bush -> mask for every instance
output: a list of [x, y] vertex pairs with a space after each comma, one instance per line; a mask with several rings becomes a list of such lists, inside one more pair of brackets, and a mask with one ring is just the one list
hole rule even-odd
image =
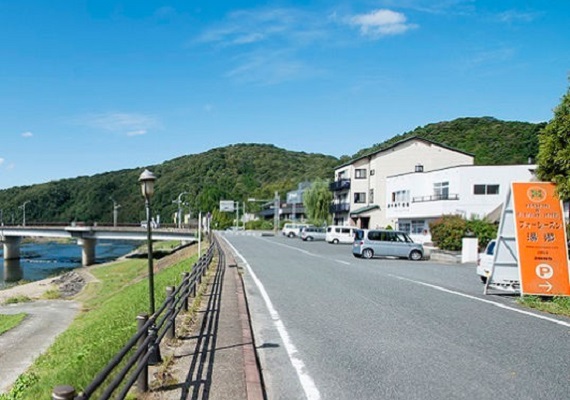
[[490, 240], [496, 237], [497, 231], [497, 225], [480, 219], [465, 220], [461, 216], [451, 215], [446, 215], [431, 223], [430, 228], [432, 240], [437, 247], [443, 250], [458, 251], [462, 249], [462, 238], [472, 236], [479, 238], [479, 250], [484, 249]]
[[255, 221], [250, 221], [246, 222], [245, 226], [247, 230], [272, 230], [273, 228], [273, 224], [271, 221], [261, 220], [253, 220]]

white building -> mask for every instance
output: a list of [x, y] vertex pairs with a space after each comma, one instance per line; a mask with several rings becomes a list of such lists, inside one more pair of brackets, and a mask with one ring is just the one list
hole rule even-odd
[[501, 207], [512, 182], [527, 182], [534, 179], [535, 165], [477, 166], [476, 165], [451, 167], [425, 172], [405, 173], [387, 177], [386, 184], [386, 216], [391, 226], [410, 233], [414, 240], [426, 242], [431, 240], [429, 233], [429, 223], [444, 215], [460, 215], [467, 219], [475, 218], [482, 219]]
[[335, 181], [329, 186], [333, 192], [333, 202], [331, 209], [335, 225], [354, 225], [365, 228], [385, 227], [392, 223], [392, 219], [387, 217], [386, 199], [388, 195], [386, 185], [389, 176], [420, 171], [426, 172], [454, 166], [473, 165], [474, 157], [470, 154], [441, 145], [423, 138], [411, 137], [388, 147], [353, 160], [336, 168], [335, 173]]

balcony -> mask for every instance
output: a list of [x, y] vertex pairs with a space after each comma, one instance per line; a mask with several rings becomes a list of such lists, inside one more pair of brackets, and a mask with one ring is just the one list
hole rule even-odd
[[412, 202], [416, 203], [423, 202], [443, 201], [444, 200], [459, 200], [459, 198], [458, 194], [441, 194], [437, 195], [423, 196], [417, 197], [413, 197]]
[[348, 203], [339, 203], [335, 204], [331, 204], [329, 211], [332, 213], [348, 213], [350, 210], [350, 204]]
[[332, 192], [346, 190], [350, 189], [350, 179], [340, 179], [331, 183], [330, 182], [329, 188]]

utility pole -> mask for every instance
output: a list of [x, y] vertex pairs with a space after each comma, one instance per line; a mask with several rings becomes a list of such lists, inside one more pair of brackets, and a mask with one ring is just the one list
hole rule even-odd
[[26, 201], [20, 206], [23, 210], [23, 226], [26, 226], [26, 204], [30, 203], [30, 201]]
[[113, 226], [115, 227], [117, 226], [118, 218], [118, 209], [122, 206], [116, 202], [113, 197], [110, 197], [110, 201], [111, 199], [113, 203]]
[[3, 226], [4, 225], [3, 218], [3, 211], [4, 210], [0, 209], [0, 226]]
[[274, 202], [274, 232], [275, 236], [277, 236], [279, 227], [279, 211], [280, 203], [278, 191], [275, 191]]

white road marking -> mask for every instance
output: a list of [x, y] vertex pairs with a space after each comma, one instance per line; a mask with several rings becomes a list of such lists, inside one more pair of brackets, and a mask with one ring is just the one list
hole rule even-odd
[[565, 327], [570, 327], [570, 323], [552, 318], [537, 314], [527, 311], [519, 309], [497, 302], [480, 298], [478, 297], [466, 294], [448, 289], [435, 285], [430, 284], [423, 282], [410, 279], [395, 275], [389, 274], [391, 276], [397, 279], [406, 281], [425, 286], [437, 290], [447, 293], [456, 295], [481, 302], [496, 306], [497, 307], [516, 312], [525, 315], [548, 321]]
[[[325, 259], [330, 260], [328, 257], [323, 256], [319, 254], [312, 253], [306, 250], [302, 249], [292, 246], [286, 244], [280, 243], [262, 238], [261, 240], [263, 240], [269, 243], [287, 248], [293, 250], [297, 251], [309, 256]], [[350, 262], [345, 261], [336, 259], [331, 259], [333, 260], [332, 261], [345, 265], [351, 265]]]
[[280, 335], [289, 358], [296, 372], [306, 396], [307, 400], [318, 400], [321, 398], [320, 393], [308, 372], [303, 361], [297, 355], [298, 351], [292, 342], [288, 333], [278, 313], [275, 309], [262, 283], [257, 277], [249, 264], [245, 259], [228, 240], [224, 238], [228, 244], [245, 265], [249, 273], [259, 290], [263, 298], [273, 321], [275, 327]]

